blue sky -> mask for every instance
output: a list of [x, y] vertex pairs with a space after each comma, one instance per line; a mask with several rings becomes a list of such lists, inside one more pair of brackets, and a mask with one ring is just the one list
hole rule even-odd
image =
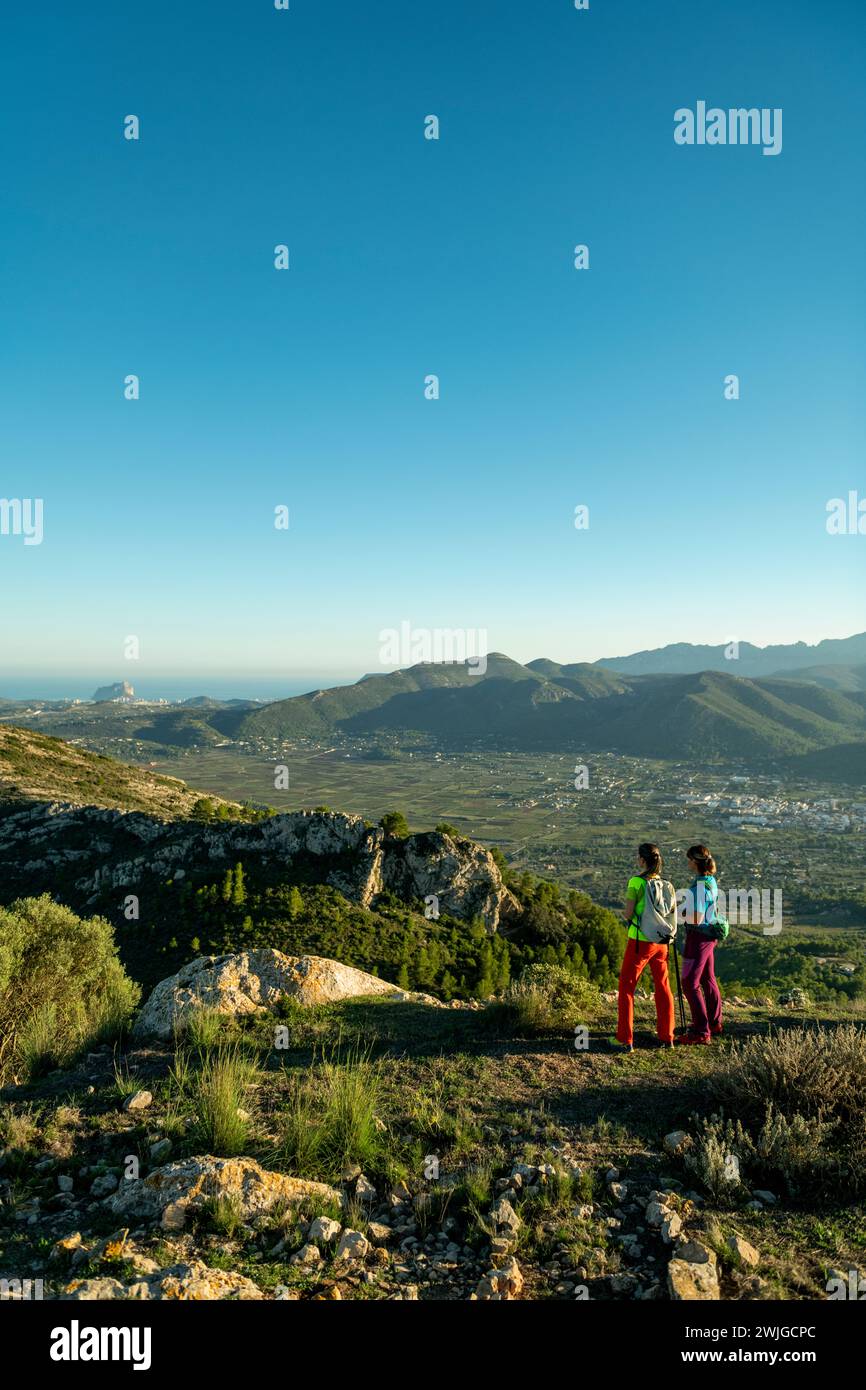
[[[679, 640], [813, 641], [865, 629], [866, 536], [828, 536], [826, 501], [866, 487], [863, 72], [866, 10], [857, 0], [734, 0], [722, 7], [595, 0], [581, 13], [566, 0], [441, 0], [433, 7], [392, 0], [293, 0], [287, 13], [262, 0], [74, 6], [54, 0], [6, 15], [0, 69], [3, 210], [0, 497], [44, 498], [43, 544], [0, 535], [0, 694], [48, 679], [128, 679], [142, 687], [169, 675], [246, 694], [265, 675], [294, 688], [306, 675], [352, 677], [377, 667], [380, 629], [400, 626], [484, 629], [490, 648], [528, 659], [588, 660]], [[674, 111], [703, 99], [712, 105], [783, 108], [783, 153], [766, 158], [757, 147], [677, 147]], [[590, 245], [590, 271], [572, 268], [574, 244]], [[275, 244], [289, 244], [291, 269], [273, 269]], [[126, 374], [140, 375], [141, 399], [123, 399]], [[125, 115], [141, 118], [140, 141], [123, 139]], [[740, 375], [740, 400], [723, 399], [726, 374]], [[123, 660], [124, 637], [140, 638], [141, 660]], [[290, 530], [273, 528], [275, 505], [290, 507]], [[575, 505], [590, 506], [589, 530], [573, 528]], [[440, 400], [424, 400], [427, 374], [440, 376]], [[439, 141], [422, 138], [428, 114], [441, 120]]]

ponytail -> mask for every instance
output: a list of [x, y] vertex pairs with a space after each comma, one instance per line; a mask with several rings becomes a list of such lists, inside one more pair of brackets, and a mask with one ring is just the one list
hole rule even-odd
[[696, 863], [699, 874], [703, 876], [716, 874], [716, 863], [709, 849], [704, 845], [694, 845], [687, 850], [687, 858], [691, 859]]
[[659, 848], [655, 843], [646, 842], [638, 845], [638, 854], [647, 866], [641, 876], [645, 878], [661, 872], [663, 865], [663, 859]]

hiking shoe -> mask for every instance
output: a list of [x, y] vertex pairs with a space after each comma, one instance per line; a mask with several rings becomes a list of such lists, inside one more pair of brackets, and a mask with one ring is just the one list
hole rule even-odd
[[614, 1036], [607, 1038], [608, 1044], [613, 1051], [625, 1053], [633, 1053], [634, 1049], [633, 1043], [626, 1044], [622, 1043]]
[[709, 1036], [703, 1037], [691, 1034], [687, 1034], [677, 1039], [678, 1045], [709, 1045], [711, 1040]]

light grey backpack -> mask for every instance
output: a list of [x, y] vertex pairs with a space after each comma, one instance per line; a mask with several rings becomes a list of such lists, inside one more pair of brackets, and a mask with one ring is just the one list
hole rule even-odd
[[645, 883], [645, 895], [643, 911], [640, 922], [640, 930], [651, 943], [668, 944], [675, 939], [677, 931], [677, 913], [676, 892], [672, 883], [666, 880], [646, 878]]

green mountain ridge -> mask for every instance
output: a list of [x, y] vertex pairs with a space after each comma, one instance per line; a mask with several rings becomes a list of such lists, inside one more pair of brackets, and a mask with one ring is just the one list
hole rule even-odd
[[220, 721], [224, 732], [237, 740], [278, 741], [314, 736], [362, 736], [416, 734], [453, 743], [484, 743], [523, 750], [615, 751], [638, 756], [669, 758], [697, 755], [720, 757], [793, 756], [866, 737], [866, 699], [861, 691], [835, 691], [810, 682], [788, 679], [750, 680], [724, 672], [631, 677], [581, 664], [562, 666], [540, 659], [525, 668], [498, 653], [491, 655], [485, 675], [473, 675], [465, 666], [421, 667], [365, 679], [355, 685], [296, 697]]

